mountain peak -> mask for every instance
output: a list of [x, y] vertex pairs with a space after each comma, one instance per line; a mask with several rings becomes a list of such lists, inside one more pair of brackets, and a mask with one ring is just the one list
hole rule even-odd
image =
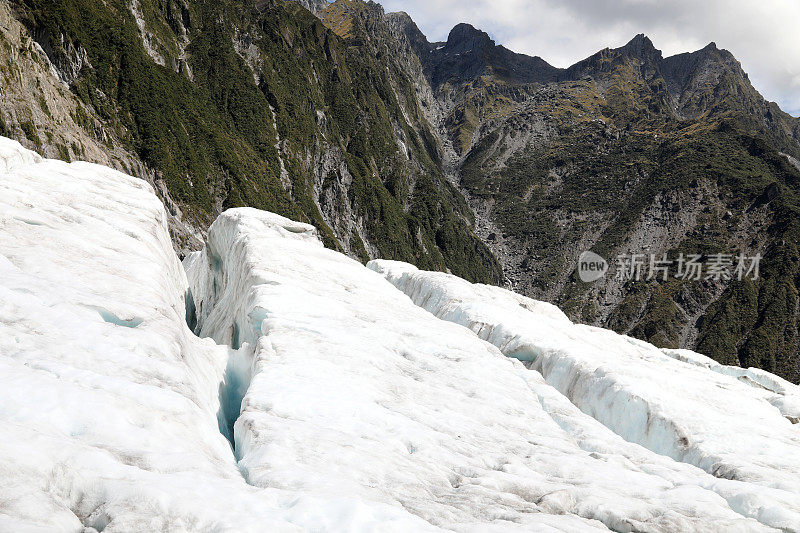
[[472, 80], [489, 73], [506, 80], [525, 83], [550, 81], [556, 78], [559, 71], [539, 57], [532, 57], [514, 52], [496, 44], [489, 34], [467, 23], [459, 23], [450, 31], [447, 41], [431, 44], [427, 54], [422, 58], [423, 66], [434, 87], [448, 80], [454, 79], [463, 80]]
[[430, 52], [431, 46], [426, 37], [421, 31], [411, 17], [405, 11], [386, 13], [386, 18], [389, 23], [397, 33], [405, 36], [417, 56], [421, 58], [426, 58]]
[[657, 60], [661, 59], [662, 55], [660, 50], [656, 49], [652, 41], [644, 33], [639, 33], [625, 45], [619, 49], [622, 52], [633, 57], [636, 57], [644, 60], [650, 58]]
[[452, 47], [464, 50], [487, 47], [493, 47], [495, 44], [488, 34], [467, 23], [459, 23], [451, 30], [448, 36], [447, 43], [448, 47]]
[[640, 33], [633, 37], [627, 44], [628, 46], [633, 45], [637, 45], [642, 44], [646, 45], [653, 46], [653, 44], [649, 37], [644, 33]]
[[734, 63], [740, 66], [738, 61], [732, 53], [728, 50], [724, 48], [719, 48], [716, 43], [712, 41], [698, 52], [708, 55], [715, 55], [720, 59], [727, 62], [732, 64]]
[[406, 24], [414, 24], [416, 27], [416, 24], [408, 13], [404, 11], [398, 11], [392, 12], [386, 14], [387, 18], [394, 19], [401, 21]]

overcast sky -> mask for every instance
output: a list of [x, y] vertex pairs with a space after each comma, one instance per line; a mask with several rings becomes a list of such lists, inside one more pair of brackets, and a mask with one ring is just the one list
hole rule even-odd
[[638, 33], [646, 33], [665, 56], [700, 49], [713, 40], [718, 47], [730, 50], [739, 60], [756, 88], [769, 100], [777, 101], [784, 110], [795, 116], [800, 115], [800, 0], [434, 0], [379, 0], [387, 11], [407, 11], [431, 41], [445, 40], [451, 28], [458, 22], [467, 22], [489, 33], [497, 42], [517, 52], [540, 56], [555, 66], [565, 67], [604, 48], [621, 46]]

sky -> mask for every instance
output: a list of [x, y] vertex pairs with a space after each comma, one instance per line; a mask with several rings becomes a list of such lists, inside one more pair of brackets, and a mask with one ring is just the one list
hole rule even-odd
[[489, 33], [496, 42], [516, 52], [539, 56], [555, 66], [566, 67], [604, 48], [622, 46], [637, 34], [645, 33], [665, 56], [697, 50], [714, 41], [718, 47], [730, 50], [740, 62], [755, 87], [766, 99], [778, 102], [783, 110], [795, 116], [800, 116], [800, 0], [433, 0], [378, 0], [387, 11], [407, 11], [431, 42], [446, 40], [449, 30], [458, 22], [466, 22]]

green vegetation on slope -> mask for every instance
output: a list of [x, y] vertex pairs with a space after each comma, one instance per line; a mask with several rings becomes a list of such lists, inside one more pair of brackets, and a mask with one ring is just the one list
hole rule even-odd
[[[111, 124], [123, 140], [151, 166], [161, 172], [173, 196], [200, 215], [212, 212], [218, 190], [224, 190], [227, 205], [248, 205], [271, 209], [290, 216], [299, 215], [277, 179], [274, 150], [266, 141], [271, 137], [272, 125], [263, 116], [264, 97], [253, 85], [247, 68], [234, 52], [230, 41], [223, 38], [213, 26], [207, 27], [199, 23], [191, 47], [195, 76], [219, 83], [212, 86], [191, 82], [187, 76], [155, 63], [144, 50], [135, 19], [123, 1], [96, 2], [89, 0], [24, 0], [23, 20], [29, 27], [48, 33], [51, 42], [58, 42], [57, 36], [65, 35], [74, 46], [86, 49], [91, 67], [84, 67], [72, 90], [102, 118]], [[214, 17], [214, 9], [210, 4], [197, 6], [199, 22]], [[62, 47], [54, 52], [64, 61], [72, 60], [67, 49]]]
[[[434, 144], [416, 104], [411, 83], [388, 56], [378, 57], [339, 37], [303, 9], [293, 3], [196, 0], [186, 5], [176, 0], [134, 2], [144, 25], [149, 54], [129, 2], [121, 0], [16, 0], [16, 12], [31, 33], [45, 37], [55, 65], [75, 64], [77, 50], [85, 50], [88, 61], [70, 88], [123, 143], [162, 176], [171, 194], [197, 224], [207, 223], [220, 207], [251, 206], [310, 221], [319, 229], [326, 246], [337, 248], [345, 235], [336, 235], [330, 215], [325, 219], [315, 200], [320, 194], [314, 161], [326, 157], [339, 158], [352, 180], [346, 194], [373, 248], [383, 257], [410, 261], [424, 268], [446, 269], [475, 281], [498, 281], [501, 274], [496, 260], [470, 230], [466, 206], [459, 194], [443, 179], [431, 155]], [[94, 130], [94, 117], [76, 117], [88, 132]], [[366, 260], [366, 250], [359, 237], [352, 247], [357, 255]], [[408, 153], [400, 153], [397, 137], [404, 139]]]

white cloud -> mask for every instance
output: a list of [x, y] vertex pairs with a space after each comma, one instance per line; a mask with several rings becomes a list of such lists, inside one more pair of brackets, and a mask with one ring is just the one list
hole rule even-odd
[[665, 56], [698, 49], [713, 41], [721, 48], [728, 49], [739, 59], [754, 85], [767, 99], [777, 101], [783, 109], [797, 116], [800, 112], [800, 32], [796, 29], [800, 16], [800, 1], [789, 0], [645, 0], [382, 0], [386, 11], [407, 11], [431, 41], [444, 40], [452, 27], [459, 22], [467, 22], [489, 33], [498, 43], [518, 52], [540, 56], [556, 66], [567, 66], [603, 48], [621, 46], [638, 33], [646, 33]]

